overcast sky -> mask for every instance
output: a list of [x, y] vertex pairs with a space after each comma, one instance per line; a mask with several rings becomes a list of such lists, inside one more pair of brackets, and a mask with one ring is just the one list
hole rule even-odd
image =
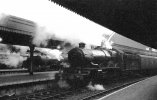
[[12, 15], [30, 20], [34, 21], [35, 22], [39, 25], [43, 27], [44, 27], [44, 32], [42, 33], [43, 35], [45, 31], [49, 32], [50, 34], [54, 34], [62, 38], [69, 38], [67, 39], [82, 41], [87, 43], [92, 44], [100, 45], [100, 43], [102, 40], [103, 39], [102, 34], [111, 34], [114, 32], [93, 22], [62, 7], [53, 3], [48, 0], [0, 0], [0, 13], [3, 14], [7, 14]]

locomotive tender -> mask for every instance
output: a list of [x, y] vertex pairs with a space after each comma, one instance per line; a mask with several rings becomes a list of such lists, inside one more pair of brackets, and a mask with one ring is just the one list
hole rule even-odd
[[153, 71], [157, 69], [157, 55], [155, 52], [151, 52], [142, 50], [140, 52], [137, 48], [137, 52], [131, 52], [131, 50], [128, 51], [124, 49], [126, 48], [120, 49], [115, 48], [111, 49], [108, 49], [100, 47], [94, 49], [76, 48], [71, 49], [68, 53], [68, 61], [70, 65], [71, 66], [67, 68], [63, 68], [63, 72], [61, 73], [64, 80], [65, 78], [69, 84], [74, 84], [78, 83], [79, 84], [87, 83], [92, 80], [103, 79], [111, 79], [118, 76], [120, 77], [122, 73], [133, 72], [139, 72], [137, 73], [145, 72], [147, 73]]

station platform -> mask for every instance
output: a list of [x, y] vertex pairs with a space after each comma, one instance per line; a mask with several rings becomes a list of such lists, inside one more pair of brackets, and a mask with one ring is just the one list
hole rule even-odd
[[34, 75], [29, 75], [29, 73], [21, 73], [6, 75], [0, 75], [0, 87], [2, 87], [12, 85], [22, 84], [26, 83], [35, 82], [41, 81], [54, 80], [55, 78], [55, 74], [59, 72], [57, 71], [50, 71], [46, 72], [34, 72]]
[[137, 83], [131, 85], [119, 90], [112, 93], [103, 97], [104, 98], [97, 99], [100, 100], [157, 100], [157, 76], [153, 76], [153, 77], [146, 79]]

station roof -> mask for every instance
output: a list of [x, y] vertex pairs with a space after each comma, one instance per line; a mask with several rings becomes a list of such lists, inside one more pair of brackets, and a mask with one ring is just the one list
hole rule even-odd
[[[17, 45], [28, 46], [32, 44], [33, 36], [34, 38], [37, 27], [36, 23], [32, 21], [25, 19], [10, 15], [6, 15], [8, 16], [3, 16], [3, 18], [1, 18], [0, 23], [0, 43], [15, 45]], [[64, 41], [54, 40], [52, 40], [52, 39], [48, 41], [47, 49], [48, 48], [55, 48]], [[45, 47], [41, 45], [40, 45], [40, 47]]]
[[1, 17], [0, 24], [0, 36], [1, 40], [0, 42], [6, 44], [19, 45], [23, 45], [27, 46], [30, 45], [36, 30], [36, 24], [34, 22], [21, 18], [9, 15], [5, 16], [5, 14], [2, 19]]
[[70, 10], [75, 12], [80, 15], [97, 23], [114, 31], [117, 33], [127, 37], [143, 44], [157, 49], [157, 1], [155, 0], [50, 0]]

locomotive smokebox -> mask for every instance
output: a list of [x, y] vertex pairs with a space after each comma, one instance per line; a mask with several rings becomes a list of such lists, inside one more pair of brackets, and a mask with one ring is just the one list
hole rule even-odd
[[68, 59], [71, 64], [74, 65], [80, 66], [84, 64], [85, 63], [84, 59], [85, 61], [85, 57], [83, 52], [82, 49], [78, 48], [75, 48], [71, 50], [68, 52]]

